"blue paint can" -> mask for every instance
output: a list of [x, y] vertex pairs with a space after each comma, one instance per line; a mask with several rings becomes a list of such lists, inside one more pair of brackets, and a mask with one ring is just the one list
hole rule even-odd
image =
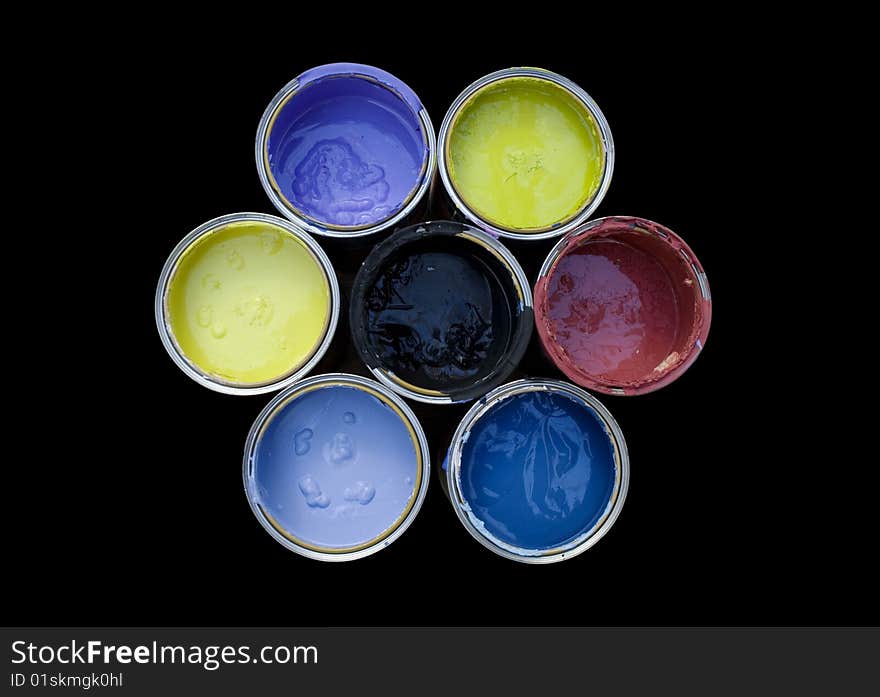
[[244, 487], [250, 507], [265, 530], [284, 547], [304, 556], [324, 561], [348, 561], [375, 553], [399, 537], [414, 520], [426, 495], [430, 470], [427, 440], [415, 415], [401, 399], [384, 386], [363, 377], [341, 373], [316, 376], [297, 383], [271, 401], [256, 420], [248, 436], [243, 463]]
[[506, 558], [527, 563], [549, 563], [571, 558], [591, 547], [608, 532], [620, 513], [629, 484], [629, 459], [623, 435], [616, 421], [600, 402], [580, 388], [559, 380], [519, 380], [499, 387], [480, 399], [466, 414], [454, 434], [445, 465], [449, 496], [458, 518], [472, 536], [490, 550]]
[[349, 240], [391, 230], [424, 217], [436, 161], [435, 133], [429, 115], [412, 89], [396, 76], [372, 66], [352, 63], [335, 63], [308, 69], [281, 89], [266, 108], [259, 125], [255, 145], [256, 166], [263, 188], [280, 213], [310, 233]]

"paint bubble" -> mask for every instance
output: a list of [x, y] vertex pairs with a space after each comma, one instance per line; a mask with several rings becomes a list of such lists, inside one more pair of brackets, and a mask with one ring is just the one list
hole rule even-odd
[[294, 448], [296, 455], [301, 456], [306, 454], [310, 451], [310, 446], [309, 442], [313, 436], [313, 430], [306, 428], [297, 432], [294, 436]]
[[345, 423], [349, 424], [353, 424], [357, 421], [355, 416], [352, 412], [348, 411], [343, 414], [343, 419]]
[[369, 482], [363, 481], [358, 481], [351, 487], [347, 487], [344, 491], [344, 497], [346, 501], [356, 502], [362, 505], [366, 505], [370, 503], [375, 496], [375, 488]]
[[330, 500], [328, 496], [322, 492], [319, 483], [312, 477], [307, 475], [299, 480], [298, 485], [301, 492], [305, 499], [308, 506], [314, 508], [326, 508], [330, 505]]
[[221, 289], [222, 285], [221, 281], [213, 273], [209, 273], [202, 277], [201, 282], [202, 287], [210, 291], [216, 291]]
[[305, 497], [310, 498], [320, 495], [321, 491], [320, 487], [316, 480], [308, 474], [300, 479], [298, 484], [301, 492]]
[[229, 267], [236, 270], [240, 270], [244, 268], [245, 264], [244, 258], [236, 249], [232, 249], [226, 253], [226, 261]]
[[223, 338], [227, 332], [226, 326], [221, 322], [214, 322], [211, 327], [211, 333], [214, 338], [219, 339]]
[[282, 239], [279, 232], [272, 230], [267, 230], [267, 231], [260, 233], [259, 240], [260, 247], [262, 251], [269, 255], [277, 254], [281, 250], [282, 244]]
[[291, 157], [285, 169], [292, 175], [290, 199], [305, 203], [315, 211], [330, 218], [338, 225], [369, 224], [387, 216], [384, 210], [380, 210], [388, 197], [390, 186], [385, 179], [384, 169], [378, 165], [363, 161], [359, 153], [342, 137], [317, 141], [293, 169]]
[[325, 460], [334, 464], [342, 464], [347, 463], [353, 460], [355, 456], [355, 449], [354, 442], [348, 434], [340, 432], [334, 436], [332, 441], [324, 445], [323, 452]]
[[237, 313], [244, 317], [249, 326], [256, 327], [265, 326], [269, 324], [274, 314], [273, 305], [270, 299], [264, 295], [259, 295], [249, 299], [242, 305], [237, 308]]
[[197, 323], [204, 328], [211, 326], [212, 320], [212, 310], [211, 306], [205, 305], [206, 306], [201, 306], [197, 312]]
[[413, 485], [413, 478], [408, 476], [404, 479], [404, 484], [408, 487], [412, 487]]

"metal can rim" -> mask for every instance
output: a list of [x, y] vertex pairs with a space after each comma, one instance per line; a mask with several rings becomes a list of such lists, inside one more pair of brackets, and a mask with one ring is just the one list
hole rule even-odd
[[[417, 516], [424, 502], [430, 480], [430, 451], [424, 430], [415, 414], [402, 398], [376, 381], [357, 375], [346, 373], [328, 373], [309, 377], [287, 388], [275, 396], [263, 409], [252, 424], [245, 445], [242, 468], [244, 490], [249, 506], [262, 527], [278, 542], [287, 549], [310, 559], [334, 562], [349, 561], [369, 556], [388, 546], [405, 532]], [[346, 552], [324, 552], [299, 545], [276, 530], [258, 509], [249, 486], [254, 454], [260, 432], [268, 419], [286, 402], [296, 398], [297, 393], [323, 384], [332, 385], [346, 385], [358, 388], [368, 388], [379, 393], [393, 403], [407, 419], [417, 438], [421, 463], [420, 481], [416, 497], [407, 513], [390, 532], [362, 549]]]
[[[449, 446], [445, 466], [449, 498], [459, 520], [471, 535], [486, 548], [502, 557], [515, 561], [531, 564], [550, 564], [572, 558], [582, 553], [597, 543], [611, 528], [619, 516], [628, 492], [630, 473], [628, 449], [620, 426], [605, 406], [595, 397], [576, 385], [563, 381], [552, 379], [534, 378], [514, 381], [498, 387], [478, 400], [464, 416], [455, 431]], [[563, 392], [580, 400], [600, 417], [614, 442], [617, 458], [618, 478], [608, 511], [599, 522], [567, 544], [544, 552], [514, 547], [503, 543], [480, 531], [464, 509], [464, 500], [460, 485], [461, 454], [465, 439], [474, 423], [498, 403], [514, 395], [537, 390], [552, 392]]]
[[[224, 394], [237, 395], [256, 395], [277, 391], [295, 383], [312, 370], [326, 353], [333, 339], [337, 325], [341, 302], [340, 290], [334, 267], [328, 256], [310, 235], [289, 221], [272, 215], [253, 212], [241, 212], [219, 216], [203, 223], [184, 236], [171, 252], [162, 269], [156, 289], [154, 308], [156, 325], [164, 347], [176, 365], [189, 377], [202, 386]], [[199, 369], [185, 357], [173, 338], [172, 333], [167, 321], [166, 302], [169, 282], [182, 255], [199, 239], [225, 226], [239, 222], [261, 222], [280, 227], [290, 233], [303, 242], [315, 257], [327, 280], [330, 291], [329, 315], [323, 338], [307, 361], [294, 371], [275, 381], [253, 385], [239, 385], [219, 381]]]

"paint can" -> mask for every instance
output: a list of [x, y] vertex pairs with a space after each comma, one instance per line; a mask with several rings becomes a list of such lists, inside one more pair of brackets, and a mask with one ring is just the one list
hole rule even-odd
[[438, 168], [442, 185], [435, 184], [435, 211], [455, 220], [466, 221], [498, 236], [531, 241], [564, 235], [588, 219], [604, 198], [613, 173], [614, 147], [609, 125], [595, 101], [580, 87], [567, 78], [547, 70], [522, 67], [497, 71], [474, 82], [459, 95], [445, 115], [438, 136]]
[[244, 488], [251, 509], [265, 530], [283, 546], [303, 556], [324, 561], [346, 561], [364, 557], [385, 548], [405, 531], [417, 515], [425, 497], [430, 477], [430, 461], [427, 441], [419, 421], [403, 400], [385, 387], [364, 377], [341, 373], [312, 376], [283, 391], [270, 402], [255, 421], [247, 438], [243, 463]]
[[330, 346], [339, 316], [340, 296], [338, 283], [331, 261], [311, 236], [285, 219], [259, 213], [235, 213], [210, 220], [187, 234], [173, 250], [161, 272], [155, 297], [155, 320], [164, 347], [181, 370], [199, 384], [225, 394], [246, 395], [267, 393], [290, 385], [311, 371]]
[[262, 185], [274, 205], [284, 216], [312, 234], [350, 240], [394, 229], [421, 218], [427, 210], [428, 195], [436, 164], [435, 134], [429, 115], [412, 89], [390, 73], [365, 64], [335, 63], [312, 68], [293, 79], [271, 100], [258, 125], [255, 147], [256, 165]]
[[523, 563], [544, 564], [570, 559], [594, 545], [611, 528], [621, 511], [629, 484], [629, 457], [624, 437], [615, 419], [595, 397], [570, 383], [547, 379], [526, 379], [509, 383], [490, 392], [471, 407], [455, 431], [444, 464], [449, 498], [460, 521], [477, 541], [500, 556]]
[[473, 400], [505, 381], [518, 364], [531, 338], [533, 317], [531, 289], [518, 261], [497, 239], [469, 225], [445, 221], [434, 221], [399, 230], [369, 253], [354, 280], [349, 311], [352, 340], [360, 356], [377, 380], [401, 395], [427, 403], [446, 404]]
[[613, 395], [633, 395], [649, 393], [673, 382], [691, 366], [705, 344], [711, 322], [711, 297], [707, 277], [697, 257], [681, 237], [660, 224], [642, 218], [614, 216], [593, 220], [559, 240], [544, 262], [534, 287], [536, 328], [547, 356], [570, 380], [586, 388]]

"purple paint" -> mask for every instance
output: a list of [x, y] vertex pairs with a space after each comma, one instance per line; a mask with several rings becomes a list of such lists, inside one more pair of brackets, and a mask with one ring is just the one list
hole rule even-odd
[[272, 187], [285, 207], [315, 223], [333, 228], [363, 228], [379, 224], [401, 211], [419, 190], [427, 174], [430, 152], [429, 141], [419, 117], [422, 107], [416, 96], [404, 83], [381, 70], [359, 64], [333, 64], [308, 71], [299, 77], [295, 86], [277, 107], [269, 124], [264, 153]]

